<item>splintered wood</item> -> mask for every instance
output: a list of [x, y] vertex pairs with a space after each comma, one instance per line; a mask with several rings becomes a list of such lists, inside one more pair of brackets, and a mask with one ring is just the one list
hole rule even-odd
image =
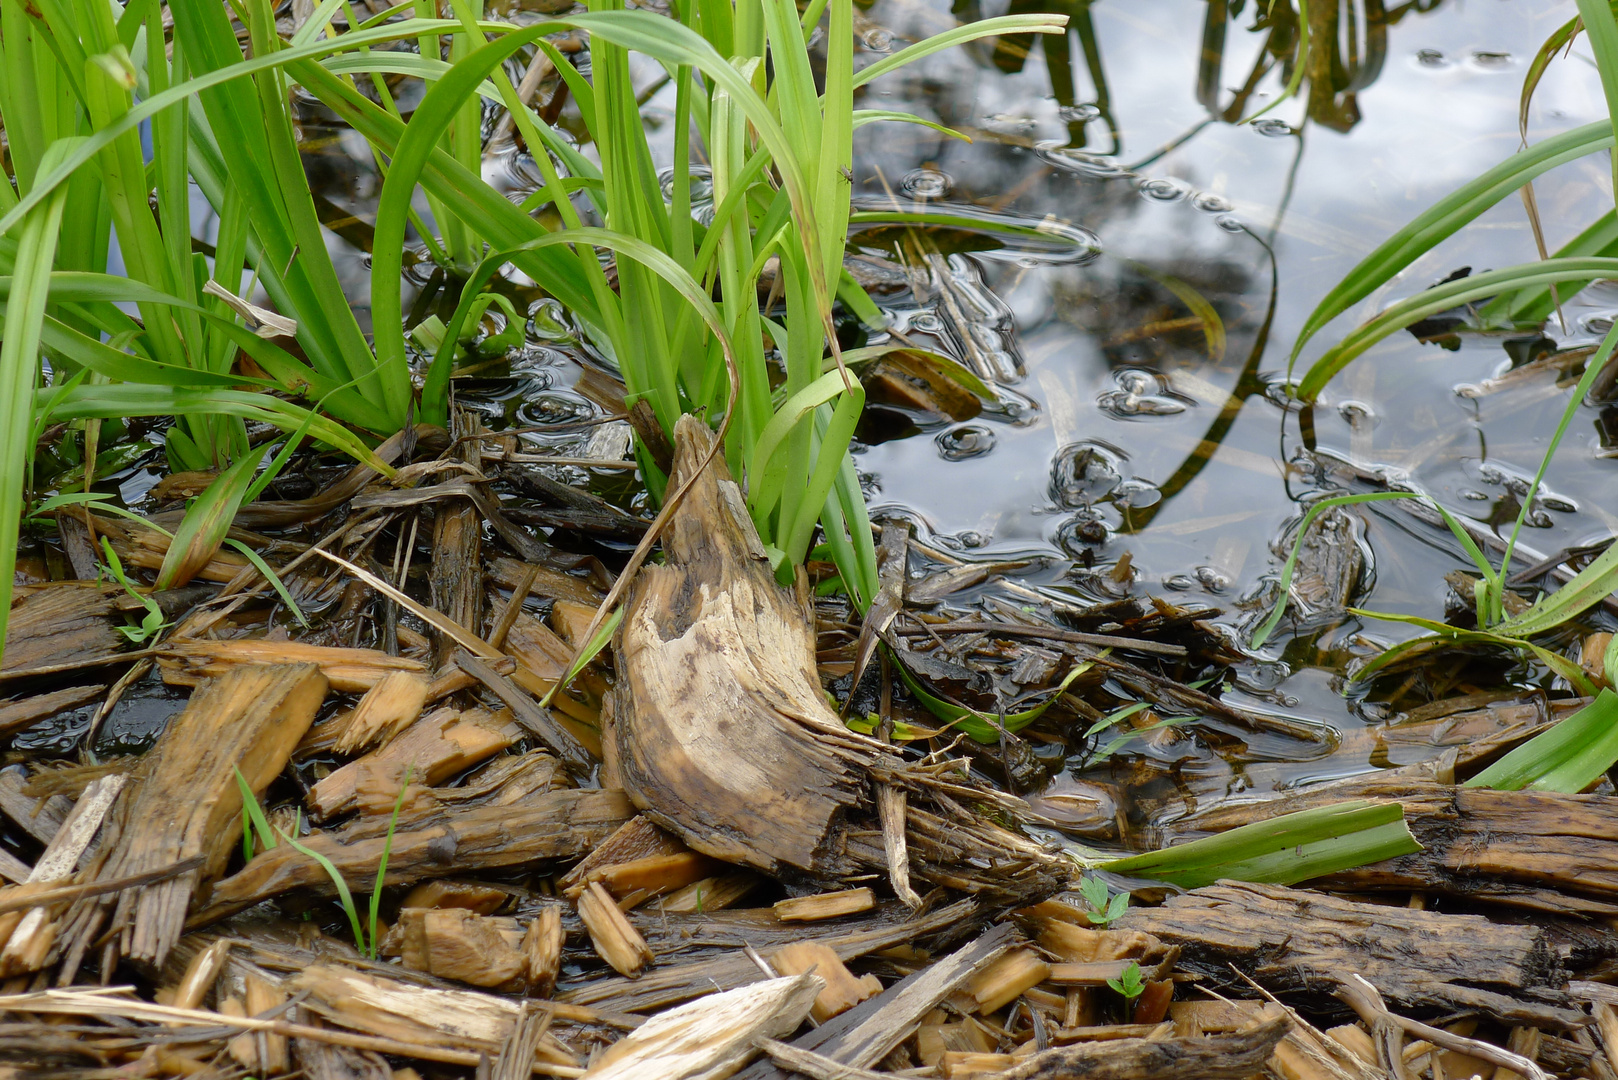
[[[137, 767], [115, 813], [110, 834], [94, 869], [94, 878], [117, 879], [161, 870], [197, 856], [202, 864], [168, 879], [117, 893], [111, 918], [121, 955], [148, 963], [160, 963], [181, 933], [192, 898], [200, 885], [218, 878], [241, 832], [242, 784], [256, 796], [281, 772], [328, 690], [327, 679], [314, 664], [295, 663], [276, 665], [241, 664], [199, 688]], [[68, 926], [73, 950], [82, 950], [105, 922], [108, 897], [88, 902]]]
[[719, 457], [702, 469], [714, 437], [702, 421], [686, 416], [677, 426], [677, 458], [670, 489], [702, 470], [663, 534], [666, 565], [643, 567], [630, 591], [620, 635], [615, 716], [619, 768], [626, 788], [636, 805], [698, 852], [772, 873], [790, 869], [822, 874], [848, 868], [839, 842], [844, 818], [862, 799], [862, 769], [889, 752], [880, 744], [851, 733], [826, 704], [814, 667], [813, 619], [803, 581], [796, 591], [777, 585], [738, 488]]

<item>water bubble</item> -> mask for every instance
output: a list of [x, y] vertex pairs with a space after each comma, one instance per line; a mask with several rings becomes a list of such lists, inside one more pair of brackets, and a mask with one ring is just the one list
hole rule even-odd
[[861, 38], [863, 48], [868, 51], [882, 53], [890, 52], [894, 48], [895, 36], [889, 29], [877, 27], [867, 31]]
[[556, 393], [544, 393], [528, 398], [517, 410], [518, 422], [524, 426], [571, 423], [592, 419], [595, 413], [595, 407], [582, 398]]
[[956, 534], [955, 538], [961, 547], [970, 549], [983, 547], [988, 541], [988, 537], [981, 533], [973, 530], [967, 530]]
[[1209, 192], [1204, 192], [1195, 196], [1192, 200], [1192, 205], [1197, 209], [1209, 213], [1227, 213], [1235, 209], [1227, 200], [1216, 194]]
[[1113, 491], [1111, 501], [1115, 506], [1126, 509], [1143, 509], [1154, 505], [1161, 501], [1162, 494], [1155, 484], [1140, 478], [1131, 478], [1121, 482]]
[[1082, 510], [1059, 525], [1055, 541], [1066, 554], [1076, 559], [1083, 558], [1088, 550], [1105, 545], [1109, 538], [1111, 531], [1099, 514], [1089, 510]]
[[[693, 164], [690, 168], [689, 198], [693, 204], [711, 202], [713, 197], [713, 185], [711, 169]], [[675, 174], [671, 167], [659, 171], [658, 177], [663, 197], [667, 201], [672, 201], [674, 196]]]
[[935, 314], [931, 312], [919, 312], [911, 317], [908, 328], [925, 333], [937, 333], [943, 330], [944, 326], [942, 320]]
[[529, 308], [528, 337], [542, 341], [572, 341], [576, 336], [571, 320], [562, 304], [554, 298], [546, 297], [538, 300]]
[[1205, 591], [1216, 595], [1225, 592], [1231, 585], [1230, 577], [1215, 567], [1207, 566], [1197, 566], [1194, 571], [1197, 581]]
[[1101, 116], [1101, 110], [1092, 103], [1058, 108], [1058, 118], [1066, 123], [1087, 122], [1097, 119]]
[[1476, 489], [1466, 488], [1468, 489], [1461, 489], [1459, 493], [1462, 498], [1472, 501], [1477, 501], [1482, 502], [1490, 500], [1491, 496], [1484, 492]]
[[1582, 332], [1595, 336], [1604, 336], [1610, 332], [1618, 315], [1609, 312], [1585, 315], [1578, 320], [1578, 326]]
[[1417, 51], [1415, 57], [1420, 65], [1430, 68], [1439, 68], [1448, 66], [1449, 62], [1443, 53], [1439, 50], [1423, 48]]
[[1247, 233], [1247, 228], [1240, 218], [1233, 214], [1222, 214], [1215, 219], [1215, 224], [1224, 231], [1232, 233]]
[[1149, 371], [1125, 368], [1114, 372], [1113, 376], [1116, 389], [1105, 391], [1098, 395], [1097, 402], [1101, 409], [1120, 419], [1178, 414], [1186, 410], [1187, 404], [1171, 391], [1165, 378]]
[[1197, 587], [1197, 581], [1189, 575], [1181, 573], [1168, 576], [1163, 579], [1162, 583], [1164, 587], [1177, 591], [1189, 591]]
[[1369, 430], [1377, 424], [1378, 418], [1370, 405], [1361, 401], [1349, 399], [1340, 403], [1338, 407], [1338, 413], [1355, 431]]
[[1254, 131], [1261, 135], [1269, 137], [1287, 137], [1296, 133], [1294, 128], [1285, 121], [1278, 118], [1262, 118], [1255, 121], [1251, 125]]
[[1101, 179], [1119, 178], [1129, 175], [1115, 157], [1094, 154], [1070, 148], [1059, 142], [1045, 141], [1036, 145], [1036, 150], [1042, 159], [1056, 167], [1085, 176]]
[[1059, 449], [1052, 463], [1049, 487], [1050, 497], [1059, 505], [1070, 508], [1087, 506], [1108, 496], [1122, 481], [1119, 469], [1124, 457], [1121, 452], [1095, 442], [1082, 442], [1067, 445]]
[[1497, 71], [1512, 67], [1515, 63], [1514, 57], [1508, 52], [1476, 50], [1471, 53], [1471, 60], [1473, 65], [1484, 70]]
[[900, 189], [912, 198], [934, 200], [947, 198], [953, 189], [954, 183], [952, 176], [937, 170], [924, 168], [918, 168], [907, 173], [900, 179]]
[[1137, 186], [1141, 194], [1148, 199], [1165, 202], [1177, 201], [1188, 196], [1191, 188], [1182, 181], [1165, 177], [1143, 179]]
[[941, 457], [949, 461], [958, 461], [983, 456], [995, 447], [995, 435], [989, 428], [978, 425], [965, 424], [943, 432], [936, 436], [935, 441]]

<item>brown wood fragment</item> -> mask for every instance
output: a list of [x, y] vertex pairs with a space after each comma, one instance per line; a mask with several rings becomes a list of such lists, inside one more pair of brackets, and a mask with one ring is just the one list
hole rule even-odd
[[777, 902], [773, 906], [776, 917], [784, 921], [814, 921], [845, 916], [870, 910], [875, 904], [874, 895], [870, 888], [858, 888], [791, 898]]
[[800, 1025], [823, 985], [813, 974], [773, 979], [706, 997], [656, 1016], [601, 1054], [586, 1075], [593, 1080], [639, 1080], [654, 1077], [669, 1080], [727, 1077], [757, 1054], [756, 1040], [790, 1033]]
[[598, 882], [591, 882], [577, 899], [578, 913], [599, 956], [623, 976], [637, 976], [654, 958], [644, 939], [624, 915], [608, 892]]
[[69, 709], [78, 707], [101, 698], [108, 686], [99, 684], [73, 687], [19, 699], [0, 705], [0, 736], [9, 735]]
[[10, 677], [40, 668], [93, 662], [113, 657], [127, 649], [128, 642], [115, 630], [116, 608], [114, 591], [77, 583], [46, 586], [15, 602], [10, 612], [3, 654], [0, 658], [0, 676]]
[[456, 664], [479, 680], [511, 709], [517, 721], [577, 775], [584, 776], [593, 768], [599, 755], [591, 751], [573, 733], [563, 726], [535, 701], [477, 657], [462, 649], [455, 654]]
[[770, 954], [769, 962], [779, 975], [788, 976], [813, 972], [826, 983], [816, 999], [810, 1013], [817, 1023], [822, 1023], [882, 991], [882, 984], [873, 976], [856, 977], [848, 969], [835, 951], [820, 943], [805, 942], [789, 945]]
[[28, 784], [28, 772], [22, 765], [12, 765], [0, 770], [0, 810], [26, 833], [42, 844], [49, 844], [74, 803], [69, 799], [61, 796], [41, 798], [30, 795], [21, 790]]
[[984, 1014], [992, 1013], [1010, 1003], [1027, 990], [1044, 981], [1051, 973], [1050, 966], [1030, 949], [1023, 948], [1009, 952], [976, 976], [968, 986], [968, 991], [976, 1003], [977, 1011]]
[[1289, 1020], [1276, 1016], [1227, 1033], [1191, 1038], [1133, 1039], [1080, 1043], [1043, 1051], [997, 1075], [1004, 1080], [1063, 1080], [1070, 1077], [1083, 1077], [1087, 1080], [1246, 1080], [1261, 1070], [1288, 1029]]
[[487, 573], [489, 581], [503, 588], [516, 589], [528, 573], [537, 570], [529, 588], [529, 594], [587, 605], [599, 604], [602, 595], [585, 580], [537, 563], [525, 563], [511, 558], [497, 557], [489, 562]]
[[552, 995], [560, 969], [564, 939], [560, 905], [548, 903], [531, 922], [522, 939], [520, 950], [524, 958], [528, 995], [546, 999]]
[[751, 871], [739, 871], [730, 874], [702, 879], [664, 897], [657, 906], [658, 910], [669, 913], [700, 913], [717, 911], [733, 906], [752, 892], [763, 879]]
[[939, 1074], [947, 1080], [985, 1080], [1003, 1075], [1007, 1070], [1018, 1064], [1019, 1059], [1011, 1054], [990, 1052], [986, 1053], [976, 1052], [946, 1051], [940, 1057], [937, 1063]]
[[197, 686], [204, 680], [222, 675], [234, 667], [244, 664], [316, 664], [327, 678], [332, 690], [358, 693], [367, 691], [392, 671], [426, 672], [425, 664], [372, 649], [325, 647], [290, 641], [181, 639], [165, 643], [159, 653], [159, 666], [165, 682], [175, 685]]
[[351, 755], [388, 742], [420, 717], [427, 700], [429, 685], [423, 673], [395, 670], [387, 674], [361, 698], [333, 747], [338, 754]]
[[512, 892], [508, 889], [476, 882], [439, 879], [418, 885], [407, 894], [401, 904], [402, 908], [464, 908], [477, 914], [491, 915], [512, 898]]
[[[483, 593], [481, 560], [482, 544], [482, 523], [477, 508], [464, 499], [445, 499], [436, 506], [433, 522], [432, 560], [429, 575], [432, 607], [475, 636], [483, 633], [482, 613]], [[476, 414], [458, 408], [452, 419], [452, 435], [462, 443], [452, 453], [475, 470], [481, 458], [481, 444], [474, 437], [482, 430]], [[458, 647], [453, 639], [435, 631], [435, 663], [441, 667]]]
[[[578, 858], [618, 828], [633, 812], [622, 792], [571, 789], [531, 795], [521, 801], [446, 810], [396, 828], [389, 854], [386, 881], [391, 886], [448, 874]], [[329, 896], [334, 890], [329, 877], [316, 861], [284, 844], [256, 856], [239, 873], [216, 884], [208, 905], [194, 915], [193, 922], [201, 925], [293, 889], [310, 889]], [[387, 840], [388, 814], [361, 818], [343, 828], [313, 834], [300, 842], [327, 857], [349, 881], [373, 878]]]
[[930, 1066], [937, 1065], [945, 1053], [988, 1053], [993, 1051], [995, 1044], [980, 1025], [970, 1020], [947, 1024], [925, 1024], [919, 1027], [916, 1034], [918, 1056], [923, 1064]]
[[608, 866], [648, 857], [676, 854], [688, 850], [680, 840], [661, 828], [643, 814], [637, 814], [558, 879], [557, 886], [571, 897], [582, 891], [591, 875]]
[[1147, 932], [1182, 949], [1180, 968], [1201, 975], [1210, 986], [1237, 989], [1231, 964], [1274, 992], [1319, 1001], [1353, 971], [1371, 979], [1401, 1008], [1428, 1011], [1477, 1010], [1511, 1022], [1562, 1029], [1582, 1023], [1567, 994], [1567, 973], [1544, 928], [1493, 923], [1484, 918], [1359, 903], [1324, 894], [1272, 886], [1226, 882], [1173, 897], [1163, 907], [1130, 909], [1114, 926]]
[[231, 945], [230, 941], [221, 939], [195, 955], [174, 990], [170, 1004], [177, 1008], [194, 1009], [202, 1006], [224, 967]]
[[526, 966], [522, 953], [501, 934], [495, 919], [478, 915], [463, 908], [403, 909], [400, 922], [410, 918], [419, 928], [420, 943], [414, 948], [407, 945], [403, 954], [405, 965], [444, 978], [475, 986], [508, 989], [518, 989]]
[[[289, 1041], [284, 1035], [260, 1031], [243, 1034], [230, 1042], [230, 1053], [243, 1067], [260, 1076], [272, 1076], [287, 1072], [290, 1068]], [[255, 974], [249, 973], [244, 976], [243, 1015], [251, 1017], [263, 1015], [277, 1009], [288, 999], [278, 986]], [[239, 1045], [245, 1038], [251, 1047], [251, 1053], [239, 1055], [237, 1051], [248, 1049]]]
[[759, 1039], [755, 1042], [775, 1064], [815, 1080], [880, 1080], [884, 1077], [892, 1076], [890, 1072], [876, 1072], [844, 1065], [822, 1055], [772, 1039]]
[[676, 891], [709, 876], [724, 865], [695, 852], [686, 851], [672, 854], [655, 855], [597, 868], [589, 872], [587, 879], [592, 882], [600, 882], [614, 898], [621, 900], [635, 893], [642, 895], [639, 902]]
[[[999, 957], [1017, 941], [1013, 926], [1002, 923], [933, 965], [919, 971], [814, 1030], [792, 1041], [793, 1045], [861, 1069], [873, 1066], [914, 1033], [922, 1020], [947, 997]], [[771, 1062], [758, 1063], [741, 1074], [742, 1080], [786, 1080], [788, 1074]]]
[[549, 621], [552, 628], [572, 649], [578, 650], [586, 643], [584, 637], [596, 615], [600, 603], [582, 603], [559, 599], [553, 605]]
[[95, 878], [122, 878], [202, 855], [204, 866], [172, 878], [118, 894], [114, 925], [121, 933], [119, 948], [124, 956], [148, 963], [160, 963], [179, 936], [192, 896], [199, 886], [219, 876], [241, 831], [242, 796], [237, 772], [250, 791], [260, 794], [285, 766], [327, 692], [327, 680], [313, 664], [239, 665], [198, 689], [138, 765], [103, 848], [108, 855], [95, 870]]
[[411, 783], [431, 786], [493, 755], [517, 742], [518, 733], [485, 710], [460, 711], [444, 707], [422, 717], [384, 746], [332, 772], [313, 787], [308, 802], [311, 812], [322, 820], [356, 807], [368, 812], [390, 813], [408, 772]]
[[[615, 718], [620, 773], [633, 801], [659, 823], [702, 853], [776, 874], [788, 867], [815, 874], [836, 873], [848, 865], [838, 844], [845, 816], [865, 795], [865, 767], [891, 752], [880, 743], [850, 733], [825, 702], [815, 670], [815, 641], [805, 578], [794, 591], [777, 585], [737, 486], [716, 457], [693, 483], [662, 535], [667, 564], [642, 568], [630, 589], [618, 643], [619, 693]], [[686, 416], [677, 426], [677, 462], [670, 483], [678, 486], [695, 473], [713, 444], [713, 434], [701, 420]]]

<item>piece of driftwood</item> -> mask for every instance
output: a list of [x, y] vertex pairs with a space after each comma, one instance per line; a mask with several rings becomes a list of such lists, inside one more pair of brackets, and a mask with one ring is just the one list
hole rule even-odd
[[[241, 831], [242, 781], [256, 796], [281, 772], [328, 691], [327, 679], [314, 664], [240, 665], [198, 689], [138, 765], [109, 825], [103, 857], [92, 869], [92, 878], [123, 878], [202, 855], [203, 866], [171, 878], [117, 894], [111, 927], [119, 934], [118, 951], [124, 956], [140, 962], [159, 964], [181, 933], [190, 903], [197, 889], [219, 876]], [[71, 947], [78, 954], [99, 931], [109, 896], [74, 906]]]
[[1493, 923], [1486, 918], [1361, 903], [1324, 894], [1268, 885], [1225, 882], [1170, 898], [1162, 907], [1132, 909], [1113, 926], [1150, 934], [1181, 949], [1180, 968], [1200, 975], [1208, 986], [1239, 989], [1244, 985], [1232, 972], [1232, 966], [1272, 992], [1329, 1006], [1325, 998], [1352, 972], [1373, 980], [1398, 1007], [1429, 1013], [1476, 1009], [1510, 1023], [1560, 1029], [1579, 1026], [1584, 1020], [1567, 993], [1568, 976], [1551, 933], [1541, 927]]
[[166, 642], [159, 652], [159, 667], [165, 682], [174, 685], [196, 686], [206, 679], [216, 677], [241, 664], [278, 664], [311, 663], [317, 665], [335, 691], [361, 693], [368, 690], [393, 671], [426, 672], [421, 662], [371, 649], [330, 647], [289, 641], [180, 639]]
[[521, 734], [509, 721], [480, 709], [461, 711], [445, 707], [421, 717], [384, 746], [332, 772], [315, 785], [307, 802], [316, 819], [326, 819], [353, 808], [372, 813], [390, 813], [408, 773], [411, 782], [432, 786], [487, 759], [516, 742]]
[[16, 601], [10, 611], [3, 657], [0, 661], [0, 677], [9, 677], [42, 668], [57, 668], [106, 660], [124, 651], [129, 643], [115, 629], [116, 607], [114, 591], [86, 584], [68, 583], [46, 586]]
[[[866, 768], [892, 751], [847, 729], [827, 704], [816, 676], [814, 626], [805, 578], [795, 590], [778, 585], [748, 513], [743, 494], [716, 457], [693, 483], [662, 535], [667, 564], [643, 567], [629, 591], [618, 643], [619, 681], [614, 713], [620, 774], [634, 803], [697, 851], [774, 874], [791, 871], [826, 876], [854, 869], [841, 849], [844, 820], [866, 797]], [[689, 416], [679, 421], [672, 487], [686, 483], [708, 455], [714, 436], [702, 420]]]
[[660, 1014], [606, 1050], [584, 1075], [591, 1080], [718, 1080], [732, 1075], [758, 1053], [757, 1041], [793, 1032], [801, 1023], [825, 983], [812, 974], [772, 979], [716, 994]]
[[[346, 827], [305, 837], [301, 843], [327, 857], [349, 881], [373, 878], [385, 847], [389, 850], [386, 883], [396, 885], [473, 870], [484, 870], [579, 858], [629, 818], [633, 811], [621, 791], [568, 789], [534, 795], [518, 803], [484, 805], [432, 814], [396, 828], [390, 848], [386, 837], [389, 815], [364, 816]], [[193, 923], [210, 922], [292, 889], [312, 889], [329, 896], [335, 891], [329, 876], [316, 861], [285, 844], [261, 853], [236, 874], [217, 883], [207, 904], [193, 916]]]
[[[792, 1046], [818, 1054], [842, 1064], [863, 1068], [876, 1064], [913, 1033], [923, 1019], [947, 997], [1012, 947], [1018, 939], [1011, 924], [1000, 924], [934, 964], [906, 977], [883, 992], [794, 1040]], [[740, 1075], [742, 1080], [787, 1080], [790, 1074], [773, 1062], [759, 1062]]]
[[68, 709], [79, 707], [100, 698], [108, 688], [103, 683], [67, 688], [24, 698], [0, 705], [0, 736], [10, 735]]
[[1079, 1043], [1047, 1050], [1000, 1074], [1002, 1080], [1200, 1080], [1246, 1080], [1262, 1069], [1290, 1025], [1285, 1017], [1274, 1017], [1231, 1032], [1201, 1037], [1148, 1039], [1140, 1038]]

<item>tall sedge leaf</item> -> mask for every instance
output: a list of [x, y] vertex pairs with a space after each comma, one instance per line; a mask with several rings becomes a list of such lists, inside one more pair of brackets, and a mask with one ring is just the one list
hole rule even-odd
[[1618, 695], [1609, 689], [1602, 689], [1595, 700], [1542, 733], [1516, 748], [1489, 767], [1466, 782], [1463, 786], [1513, 790], [1529, 789], [1573, 794], [1582, 791], [1597, 780], [1618, 761]]
[[186, 585], [213, 557], [226, 537], [245, 494], [252, 482], [258, 459], [254, 454], [248, 453], [218, 476], [189, 506], [171, 541], [156, 578], [155, 587], [160, 590]]
[[1289, 359], [1289, 374], [1305, 343], [1329, 322], [1382, 286], [1422, 255], [1500, 201], [1513, 195], [1527, 182], [1557, 166], [1612, 147], [1614, 139], [1612, 124], [1602, 120], [1547, 139], [1511, 157], [1444, 197], [1388, 239], [1361, 262], [1323, 298], [1305, 322]]
[[[1594, 54], [1609, 112], [1609, 128], [1618, 133], [1618, 22], [1608, 0], [1577, 0], [1578, 9]], [[1614, 184], [1614, 197], [1618, 200], [1618, 154], [1614, 154], [1610, 162]]]
[[[39, 340], [49, 288], [50, 275], [67, 192], [62, 188], [26, 216], [20, 233], [14, 285], [5, 303], [6, 327], [0, 346], [0, 413], [6, 420], [0, 439], [0, 505], [0, 658], [3, 658], [5, 630], [11, 606], [17, 545], [24, 497], [24, 464], [29, 460], [36, 381], [40, 373]], [[45, 171], [57, 166], [66, 155], [72, 143], [63, 139], [47, 146], [39, 165]]]

